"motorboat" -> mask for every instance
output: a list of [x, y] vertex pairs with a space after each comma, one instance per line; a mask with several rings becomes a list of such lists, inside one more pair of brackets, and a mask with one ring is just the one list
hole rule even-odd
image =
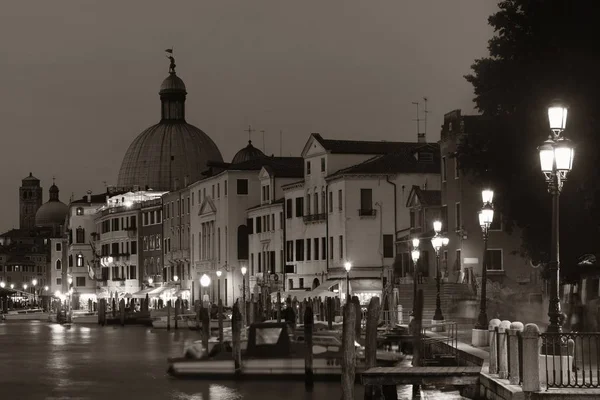
[[[176, 377], [194, 377], [202, 379], [210, 379], [223, 378], [230, 379], [236, 376], [256, 378], [260, 377], [289, 378], [303, 378], [305, 374], [305, 360], [306, 344], [294, 341], [288, 325], [284, 322], [265, 322], [252, 324], [249, 329], [246, 349], [242, 344], [241, 365], [241, 371], [237, 375], [231, 349], [231, 342], [225, 342], [223, 347], [219, 346], [213, 341], [209, 343], [208, 349], [187, 348], [183, 357], [169, 359], [168, 373]], [[333, 345], [312, 345], [313, 360], [313, 378], [318, 379], [339, 379], [342, 373], [341, 362], [342, 355], [341, 346]], [[365, 369], [364, 362], [357, 358], [356, 367], [357, 375]]]
[[4, 316], [6, 321], [19, 320], [47, 320], [50, 314], [42, 309], [36, 308], [37, 309], [32, 309], [12, 310], [7, 312]]
[[[154, 329], [167, 329], [167, 322], [170, 318], [170, 327], [173, 328], [175, 327], [175, 321], [177, 320], [178, 328], [187, 328], [193, 330], [197, 330], [198, 326], [195, 312], [194, 313], [182, 314], [177, 316], [176, 319], [174, 315], [168, 316], [164, 315], [155, 317], [152, 320], [152, 325]], [[223, 319], [223, 328], [231, 328], [231, 319]], [[218, 329], [218, 320], [211, 320], [210, 325], [212, 330]], [[200, 330], [201, 328], [201, 322], [200, 324]]]
[[97, 324], [98, 322], [98, 314], [93, 312], [86, 312], [84, 313], [73, 313], [72, 318], [72, 323], [75, 324]]

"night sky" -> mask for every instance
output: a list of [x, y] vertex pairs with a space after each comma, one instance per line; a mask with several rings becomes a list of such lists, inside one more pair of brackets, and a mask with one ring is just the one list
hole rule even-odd
[[31, 172], [42, 181], [45, 202], [54, 175], [63, 202], [68, 203], [71, 194], [80, 199], [88, 188], [98, 193], [116, 182], [121, 160], [129, 144], [141, 131], [160, 120], [159, 85], [169, 72], [164, 50], [174, 45], [178, 75], [185, 81], [188, 91], [186, 119], [213, 137], [227, 162], [248, 141], [247, 125], [254, 126], [254, 144], [262, 149], [262, 130], [266, 130], [266, 154], [279, 153], [279, 130], [283, 131], [283, 155], [298, 156], [310, 132], [319, 132], [326, 138], [416, 141], [415, 106], [410, 103], [429, 97], [428, 141], [438, 140], [443, 114], [459, 107], [466, 113], [473, 112], [472, 87], [463, 79], [474, 59], [486, 55], [487, 40], [492, 36], [486, 18], [497, 9], [495, 0], [305, 0], [296, 2], [272, 0], [200, 0], [178, 1], [152, 0], [52, 1], [37, 0], [4, 2], [0, 16], [0, 120], [2, 124], [2, 147], [0, 177], [0, 231], [18, 226], [18, 188], [22, 179]]

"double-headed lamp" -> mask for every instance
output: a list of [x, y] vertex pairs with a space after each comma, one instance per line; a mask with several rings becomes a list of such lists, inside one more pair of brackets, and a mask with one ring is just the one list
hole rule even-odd
[[222, 271], [221, 270], [217, 270], [216, 273], [216, 274], [219, 279], [222, 275]]
[[432, 245], [437, 252], [442, 246], [443, 242], [443, 238], [439, 236], [436, 236], [431, 239], [431, 241]]
[[420, 251], [417, 249], [413, 250], [412, 250], [411, 254], [413, 262], [416, 263], [420, 257]]
[[202, 287], [206, 287], [205, 288], [209, 286], [211, 281], [210, 277], [206, 274], [203, 274], [200, 279], [200, 283]]
[[488, 203], [486, 203], [483, 207], [481, 211], [479, 213], [479, 222], [482, 229], [487, 228], [492, 224], [494, 215], [494, 210], [492, 206]]
[[550, 140], [545, 141], [538, 149], [540, 158], [540, 166], [543, 173], [552, 173], [554, 166], [557, 171], [568, 173], [572, 168], [574, 156], [574, 148], [570, 140], [563, 138], [556, 141]]
[[350, 272], [350, 271], [352, 267], [352, 263], [350, 262], [345, 262], [344, 267], [346, 271], [346, 272]]
[[442, 226], [442, 222], [438, 220], [437, 220], [433, 222], [433, 227], [436, 234], [441, 232]]
[[418, 248], [420, 243], [420, 240], [418, 238], [414, 238], [413, 240], [412, 238], [412, 245], [414, 249]]
[[558, 133], [562, 132], [565, 129], [566, 125], [568, 110], [566, 106], [559, 101], [554, 101], [548, 108], [548, 117], [550, 129], [555, 132]]

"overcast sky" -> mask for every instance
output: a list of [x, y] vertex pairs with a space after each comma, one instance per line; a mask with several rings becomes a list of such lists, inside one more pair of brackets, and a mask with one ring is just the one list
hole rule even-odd
[[50, 1], [42, 0], [4, 2], [0, 14], [0, 117], [2, 128], [0, 183], [0, 231], [18, 226], [18, 186], [30, 171], [43, 182], [45, 202], [54, 175], [63, 201], [67, 204], [72, 193], [79, 199], [88, 189], [99, 192], [116, 181], [122, 157], [135, 136], [160, 119], [158, 90], [161, 82], [168, 74], [168, 63], [163, 50], [174, 45], [178, 75], [185, 81], [188, 92], [186, 119], [213, 137], [227, 162], [246, 143], [248, 123], [255, 127], [254, 143], [262, 148], [261, 130], [266, 130], [266, 153], [279, 153], [279, 130], [283, 130], [283, 155], [298, 155], [311, 132], [319, 132], [326, 138], [416, 141], [416, 107], [410, 103], [429, 97], [427, 139], [437, 141], [444, 113], [460, 107], [465, 114], [473, 112], [472, 87], [463, 79], [474, 59], [485, 55], [487, 42], [492, 33], [486, 18], [497, 9], [496, 0], [194, 0], [184, 1], [146, 0]]

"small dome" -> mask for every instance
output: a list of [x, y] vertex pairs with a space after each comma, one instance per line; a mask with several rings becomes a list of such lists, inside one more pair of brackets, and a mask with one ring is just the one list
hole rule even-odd
[[53, 227], [63, 225], [68, 212], [68, 206], [59, 200], [59, 188], [54, 184], [49, 188], [50, 197], [49, 201], [42, 205], [36, 212], [35, 219], [36, 226], [41, 227]]
[[159, 94], [163, 94], [177, 92], [183, 92], [187, 93], [186, 91], [186, 87], [182, 79], [175, 74], [176, 73], [172, 73], [166, 78], [165, 78], [161, 85], [160, 89]]
[[253, 146], [251, 141], [249, 141], [247, 146], [236, 153], [232, 161], [232, 164], [236, 164], [250, 160], [256, 159], [260, 158], [265, 157], [265, 154], [260, 150]]

